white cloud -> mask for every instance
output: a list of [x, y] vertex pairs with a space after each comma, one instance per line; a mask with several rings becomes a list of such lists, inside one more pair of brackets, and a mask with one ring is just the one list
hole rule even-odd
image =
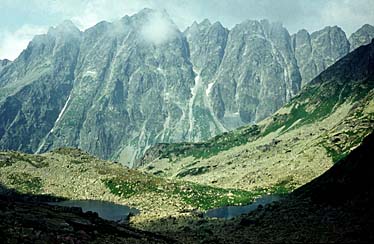
[[348, 35], [355, 31], [364, 24], [374, 24], [374, 0], [357, 0], [353, 1], [347, 0], [334, 0], [328, 2], [325, 8], [322, 9], [321, 14], [321, 21], [323, 25], [338, 25], [342, 27], [346, 31]]
[[[81, 13], [72, 17], [72, 21], [82, 30], [84, 30], [88, 28], [93, 26], [99, 22], [103, 20], [111, 21], [115, 18], [117, 17], [115, 13], [113, 13], [113, 9], [107, 6], [108, 4], [109, 6], [109, 1], [99, 0], [94, 0], [96, 1], [89, 2], [81, 9]], [[114, 10], [118, 8], [118, 9], [122, 7], [117, 6]]]
[[159, 12], [155, 12], [150, 15], [148, 20], [142, 27], [141, 31], [142, 35], [146, 41], [153, 43], [156, 45], [160, 45], [174, 38], [177, 34], [177, 28], [163, 13]]
[[42, 34], [47, 32], [47, 27], [36, 26], [30, 25], [25, 25], [13, 32], [6, 31], [1, 34], [0, 43], [0, 59], [4, 59], [6, 58], [10, 60], [14, 60], [24, 50], [35, 35]]

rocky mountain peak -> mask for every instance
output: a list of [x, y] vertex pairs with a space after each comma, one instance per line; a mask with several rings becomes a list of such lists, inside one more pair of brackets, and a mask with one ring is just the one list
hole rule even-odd
[[367, 81], [371, 82], [374, 77], [374, 39], [370, 44], [362, 46], [353, 52], [350, 53], [338, 61], [330, 68], [322, 72], [320, 76], [313, 80], [313, 83], [321, 83], [329, 79], [332, 77], [336, 80], [340, 80], [342, 82], [347, 82], [349, 83]]
[[70, 36], [80, 36], [81, 32], [75, 24], [70, 20], [64, 20], [64, 21], [55, 27], [51, 27], [48, 31], [48, 35], [57, 36], [65, 36], [63, 37]]
[[226, 45], [228, 34], [228, 30], [221, 25], [223, 24], [216, 22], [212, 25], [208, 18], [199, 23], [195, 22], [189, 27], [188, 27], [184, 33], [188, 41], [190, 50], [190, 54], [192, 62], [197, 70], [199, 70], [202, 75], [204, 80], [209, 80], [213, 78], [213, 76], [218, 68], [223, 57], [224, 51]]
[[208, 32], [211, 27], [214, 26], [214, 28], [216, 28], [220, 26], [221, 28], [225, 28], [219, 23], [215, 22], [214, 25], [212, 25], [209, 19], [205, 19], [199, 23], [195, 21], [193, 22], [191, 26], [187, 27], [185, 31], [184, 32], [186, 36], [199, 35], [203, 34], [201, 33], [204, 32]]
[[306, 84], [319, 74], [345, 55], [349, 52], [350, 45], [344, 31], [339, 26], [329, 26], [317, 31], [316, 31], [311, 34], [305, 30], [301, 30], [292, 36], [292, 43], [295, 54], [302, 78], [302, 85]]
[[139, 11], [140, 12], [134, 14], [133, 16], [144, 17], [148, 17], [155, 14], [163, 14], [168, 15], [166, 11], [164, 10], [160, 10], [148, 8], [143, 8], [143, 9]]
[[4, 60], [0, 60], [0, 71], [1, 73], [2, 69], [11, 63], [11, 61], [7, 59], [2, 59]]
[[[292, 54], [291, 40], [287, 30], [277, 23], [271, 23], [266, 20], [259, 21], [255, 20], [247, 20], [230, 30], [224, 56], [221, 65], [222, 68], [217, 75], [216, 80], [212, 88], [213, 94], [213, 106], [217, 116], [223, 120], [225, 125], [230, 128], [246, 123], [256, 121], [265, 117], [264, 113], [269, 113], [275, 107], [277, 107], [292, 97], [298, 89], [300, 81], [300, 75], [297, 69], [296, 61]], [[273, 89], [275, 80], [281, 81], [282, 85], [278, 84], [281, 88], [283, 94], [274, 100], [274, 92], [279, 92]], [[279, 72], [272, 72], [271, 69], [262, 69], [266, 66], [276, 68]]]
[[166, 10], [159, 10], [147, 8], [144, 8], [144, 9], [135, 14], [129, 17], [131, 19], [137, 23], [135, 24], [140, 24], [144, 23], [148, 21], [153, 21], [157, 16], [157, 18], [161, 18], [170, 23], [171, 24], [175, 25], [175, 24], [171, 18]]
[[266, 19], [258, 20], [251, 20], [249, 19], [234, 27], [234, 28], [230, 31], [234, 33], [236, 32], [241, 33], [248, 36], [255, 35], [260, 35], [269, 39], [272, 34], [275, 39], [281, 35], [284, 35], [289, 36], [288, 30], [287, 29], [283, 27], [282, 23], [278, 22], [270, 22], [270, 21]]
[[[345, 33], [340, 27], [336, 26], [330, 27], [330, 26], [318, 31], [311, 34], [311, 38], [314, 45], [319, 47], [318, 55], [328, 54], [327, 62], [327, 66], [329, 66], [334, 63], [337, 59], [341, 58], [349, 52], [350, 45], [347, 38]], [[324, 67], [323, 69], [325, 69], [328, 67]]]
[[310, 35], [308, 31], [304, 29], [299, 30], [295, 35], [294, 33], [295, 38], [294, 41], [299, 42], [299, 43], [295, 43], [292, 45], [300, 46], [297, 44], [301, 43], [299, 44], [307, 43], [305, 42], [310, 42]]
[[311, 35], [312, 39], [323, 38], [331, 38], [343, 36], [346, 37], [345, 33], [340, 27], [336, 26], [327, 26], [322, 29], [314, 32]]
[[136, 33], [139, 33], [142, 38], [149, 44], [153, 44], [157, 46], [167, 43], [176, 39], [182, 39], [182, 34], [177, 26], [170, 17], [166, 10], [160, 11], [146, 8], [136, 14], [132, 15], [129, 19], [129, 23], [133, 28]]
[[225, 29], [225, 28], [222, 24], [221, 22], [217, 21], [213, 23], [212, 28], [215, 29]]
[[203, 20], [199, 25], [203, 27], [210, 27], [212, 25], [209, 19], [208, 20], [207, 18]]
[[263, 26], [261, 25], [260, 21], [254, 20], [247, 20], [237, 25], [230, 31], [234, 33], [237, 32], [241, 32], [248, 35], [251, 34], [264, 34]]
[[198, 27], [199, 25], [197, 21], [193, 21], [192, 25], [187, 27], [185, 31], [186, 32], [189, 30], [198, 30]]
[[342, 56], [350, 48], [343, 31], [337, 27], [329, 27], [311, 35], [304, 29], [291, 37], [281, 23], [273, 23], [266, 20], [247, 20], [228, 31], [220, 22], [211, 23], [208, 19], [199, 23], [195, 22], [182, 34], [166, 12], [149, 9], [144, 9], [138, 13], [111, 23], [104, 21], [82, 32], [71, 22], [67, 21], [50, 30], [48, 34], [36, 36], [25, 51], [13, 62], [0, 69], [0, 147], [31, 152], [42, 152], [62, 146], [78, 147], [103, 158], [119, 160], [123, 163], [132, 163], [151, 145], [162, 142], [201, 141], [231, 129], [260, 120], [270, 115], [287, 102], [300, 90], [302, 80], [304, 85]]
[[356, 31], [357, 32], [352, 33], [349, 39], [349, 40], [351, 44], [351, 51], [363, 45], [369, 44], [374, 37], [374, 26], [367, 24], [366, 24]]
[[7, 59], [2, 59], [4, 60], [0, 60], [0, 67], [2, 67], [10, 63], [11, 63], [11, 61]]
[[79, 30], [77, 26], [70, 20], [65, 20], [57, 26], [56, 29], [67, 30], [77, 31]]

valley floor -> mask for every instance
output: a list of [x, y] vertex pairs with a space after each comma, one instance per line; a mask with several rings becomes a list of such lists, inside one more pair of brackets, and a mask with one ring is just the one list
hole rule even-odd
[[[187, 217], [159, 219], [152, 221], [154, 225], [163, 225], [170, 224], [176, 227], [176, 223], [185, 223], [179, 228], [167, 228], [163, 231], [159, 230], [157, 234], [137, 230], [125, 225], [120, 225], [100, 219], [94, 214], [82, 214], [81, 210], [48, 206], [5, 197], [0, 197], [0, 233], [5, 243], [23, 242], [28, 243], [59, 242], [82, 243], [286, 243], [373, 243], [374, 239], [374, 187], [372, 175], [374, 165], [372, 163], [372, 148], [374, 148], [374, 134], [370, 134], [359, 147], [321, 176], [291, 193], [288, 197], [281, 201], [260, 207], [252, 213], [227, 221], [215, 219], [206, 219], [198, 216], [191, 218]], [[7, 189], [2, 185], [2, 192]]]

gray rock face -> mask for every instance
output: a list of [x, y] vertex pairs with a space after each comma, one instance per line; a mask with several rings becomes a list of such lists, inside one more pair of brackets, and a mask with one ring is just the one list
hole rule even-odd
[[1, 148], [12, 149], [30, 152], [35, 152], [42, 139], [52, 127], [70, 92], [73, 86], [74, 78], [74, 71], [79, 51], [80, 35], [80, 31], [69, 22], [66, 22], [56, 28], [51, 28], [46, 35], [36, 36], [30, 43], [25, 51], [12, 63], [4, 68], [0, 74], [0, 142]]
[[11, 149], [34, 153], [44, 152], [57, 147], [77, 147], [105, 159], [114, 159], [131, 166], [153, 144], [164, 142], [202, 141], [225, 131], [265, 118], [291, 99], [299, 90], [303, 80], [309, 80], [349, 50], [349, 45], [343, 32], [337, 27], [328, 28], [310, 35], [306, 32], [301, 32], [291, 38], [287, 30], [279, 24], [273, 24], [266, 21], [246, 21], [229, 31], [218, 22], [213, 24], [206, 20], [199, 24], [195, 23], [182, 34], [166, 13], [145, 9], [137, 14], [125, 17], [113, 23], [102, 22], [82, 33], [68, 20], [56, 28], [51, 28], [47, 34], [36, 36], [28, 46], [14, 62], [1, 61], [0, 72], [0, 149]]
[[221, 23], [217, 22], [212, 25], [209, 20], [205, 20], [199, 24], [195, 23], [185, 31], [185, 35], [189, 44], [191, 61], [197, 71], [198, 69], [202, 80], [206, 83], [210, 81], [216, 73], [219, 68], [223, 58], [225, 51], [229, 31], [221, 25]]
[[4, 60], [0, 60], [0, 67], [4, 67], [9, 64], [11, 63], [11, 61], [7, 59], [2, 59]]
[[192, 97], [189, 102], [189, 116], [190, 120], [188, 137], [189, 141], [199, 141], [203, 138], [208, 138], [223, 132], [227, 130], [226, 129], [215, 115], [210, 100], [209, 95], [214, 77], [221, 67], [221, 63], [224, 55], [229, 31], [222, 26], [218, 21], [212, 25], [208, 20], [205, 20], [199, 24], [195, 23], [185, 31], [185, 35], [189, 44], [190, 58], [196, 75], [195, 78], [195, 83], [191, 90]]
[[[125, 17], [114, 24], [103, 22], [83, 33], [79, 56], [77, 60], [75, 83], [66, 102], [65, 107], [50, 134], [45, 137], [45, 143], [40, 145], [40, 152], [53, 148], [69, 145], [82, 148], [104, 158], [116, 158], [128, 164], [141, 155], [144, 149], [157, 142], [166, 141], [184, 141], [189, 130], [188, 103], [191, 96], [190, 89], [194, 81], [194, 74], [189, 60], [188, 45], [182, 33], [178, 31], [173, 23], [162, 13], [145, 10], [131, 17]], [[166, 28], [170, 28], [170, 38], [163, 42], [159, 42], [160, 37], [144, 36], [143, 29], [152, 21], [162, 21]]]
[[0, 72], [1, 72], [3, 68], [4, 68], [11, 63], [11, 61], [6, 59], [2, 60], [0, 60]]
[[301, 30], [292, 37], [293, 41], [293, 47], [302, 78], [302, 86], [309, 82], [319, 74], [348, 53], [350, 49], [350, 45], [343, 30], [336, 26], [332, 27], [328, 27], [310, 34], [305, 30]]
[[296, 60], [293, 54], [291, 43], [291, 38], [287, 30], [279, 24], [271, 24], [267, 21], [248, 21], [236, 26], [230, 31], [224, 56], [220, 68], [215, 78], [210, 95], [212, 102], [215, 115], [219, 118], [226, 127], [231, 128], [237, 127], [238, 125], [260, 120], [264, 118], [275, 111], [292, 97], [300, 88], [301, 78], [297, 66]]
[[374, 26], [368, 24], [364, 24], [360, 29], [353, 33], [352, 34], [349, 39], [349, 41], [351, 45], [350, 49], [352, 51], [361, 46], [364, 45], [371, 43], [371, 42], [374, 37]]

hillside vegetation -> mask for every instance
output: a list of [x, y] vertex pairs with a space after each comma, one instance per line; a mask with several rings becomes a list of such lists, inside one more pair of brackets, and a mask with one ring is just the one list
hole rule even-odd
[[[172, 216], [176, 217], [183, 215], [193, 216], [201, 214], [204, 210], [222, 206], [248, 204], [258, 197], [264, 194], [278, 191], [278, 188], [266, 189], [258, 189], [251, 191], [236, 189], [226, 189], [178, 180], [170, 180], [127, 168], [117, 163], [100, 160], [78, 149], [66, 148], [61, 148], [46, 154], [32, 155], [12, 151], [0, 152], [0, 184], [7, 188], [22, 194], [47, 196], [44, 199], [55, 200], [60, 199], [83, 200], [100, 200], [134, 207], [140, 210], [140, 214], [131, 218], [131, 223], [138, 227], [146, 226], [149, 220], [155, 221]], [[0, 195], [9, 193], [0, 191]]]
[[213, 138], [205, 143], [162, 144], [148, 150], [142, 161], [142, 170], [158, 175], [227, 188], [237, 188], [247, 190], [251, 190], [259, 188], [270, 188], [276, 185], [283, 184], [287, 189], [291, 190], [308, 182], [324, 172], [340, 159], [345, 157], [351, 150], [359, 145], [364, 137], [374, 129], [374, 78], [373, 74], [374, 66], [373, 43], [356, 50], [339, 61], [316, 78], [288, 103], [273, 115], [256, 125], [249, 125], [228, 133]]

